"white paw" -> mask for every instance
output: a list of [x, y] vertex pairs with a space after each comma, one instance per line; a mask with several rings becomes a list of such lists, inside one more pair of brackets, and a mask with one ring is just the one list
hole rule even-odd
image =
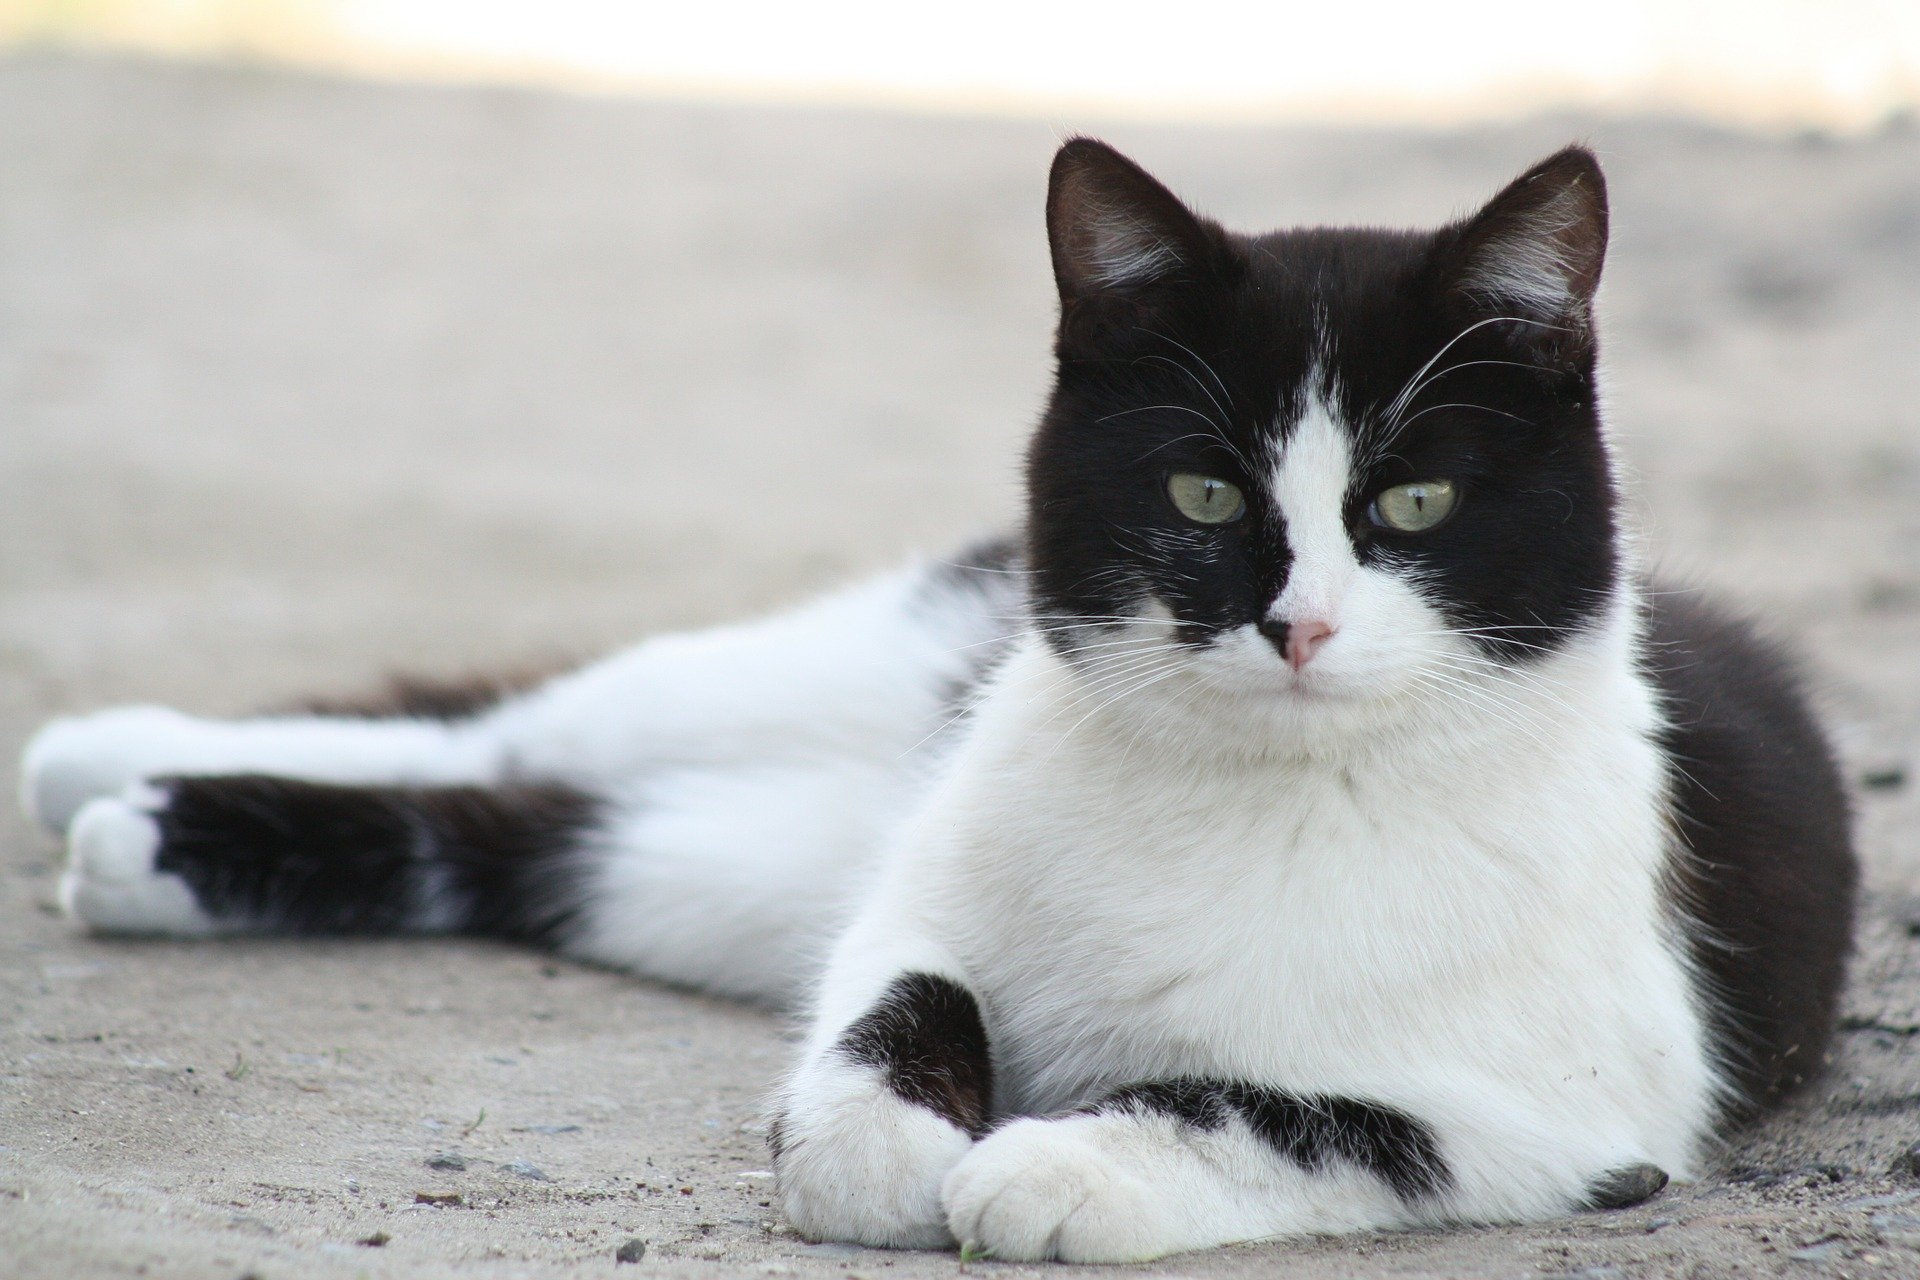
[[92, 930], [103, 933], [202, 936], [213, 931], [214, 922], [200, 907], [181, 877], [154, 869], [162, 835], [153, 815], [165, 802], [164, 792], [138, 783], [120, 797], [97, 798], [83, 805], [69, 829], [69, 861], [60, 883], [60, 902], [66, 913]]
[[163, 707], [135, 706], [55, 720], [40, 730], [29, 742], [22, 756], [20, 790], [21, 805], [30, 818], [56, 833], [65, 831], [81, 808], [95, 798], [114, 795], [144, 777], [173, 771], [187, 763], [185, 753], [196, 722], [190, 717]]
[[926, 1108], [903, 1101], [887, 1089], [878, 1070], [830, 1058], [803, 1069], [788, 1094], [792, 1100], [780, 1122], [781, 1153], [775, 1162], [785, 1212], [795, 1229], [808, 1238], [896, 1248], [941, 1249], [953, 1247], [939, 1197], [943, 1179], [973, 1146], [971, 1137]]
[[943, 1190], [950, 1232], [967, 1249], [992, 1259], [1009, 1261], [1140, 1262], [1194, 1246], [1169, 1211], [1170, 1187], [1158, 1195], [1143, 1179], [1121, 1167], [1114, 1153], [1097, 1142], [1098, 1117], [1073, 1117], [1062, 1120], [1020, 1120], [982, 1139], [946, 1179]]

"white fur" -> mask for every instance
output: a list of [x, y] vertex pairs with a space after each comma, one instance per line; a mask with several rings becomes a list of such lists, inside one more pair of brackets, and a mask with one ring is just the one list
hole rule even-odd
[[1090, 191], [1084, 197], [1087, 206], [1077, 231], [1085, 238], [1078, 248], [1078, 263], [1088, 285], [1100, 289], [1143, 285], [1178, 268], [1183, 261], [1179, 250], [1133, 208], [1103, 200]]
[[273, 773], [315, 781], [348, 784], [406, 783], [424, 785], [476, 782], [495, 776], [497, 753], [489, 742], [435, 722], [403, 720], [366, 721], [308, 716], [269, 717], [242, 721], [209, 721], [159, 707], [135, 706], [56, 720], [38, 731], [23, 756], [20, 787], [23, 806], [29, 816], [54, 832], [64, 831], [83, 805], [95, 797], [113, 794], [132, 783], [152, 776]]
[[[1360, 571], [1344, 516], [1352, 470], [1350, 437], [1337, 423], [1323, 396], [1315, 396], [1274, 460], [1270, 484], [1275, 510], [1283, 520], [1292, 558], [1285, 586], [1268, 611], [1271, 619], [1291, 623], [1320, 619], [1339, 628], [1343, 604]], [[1319, 382], [1318, 370], [1309, 375], [1310, 384]]]
[[216, 931], [215, 922], [198, 906], [190, 889], [178, 876], [157, 870], [154, 861], [160, 845], [160, 831], [153, 816], [166, 802], [162, 791], [137, 782], [123, 796], [95, 798], [83, 805], [71, 824], [69, 861], [60, 881], [59, 896], [65, 912], [94, 930], [106, 933], [202, 936]]
[[[1123, 1260], [1265, 1235], [1545, 1216], [1572, 1208], [1597, 1174], [1643, 1160], [1684, 1178], [1697, 1164], [1716, 1086], [1660, 887], [1667, 837], [1656, 701], [1633, 661], [1639, 603], [1626, 591], [1587, 634], [1521, 672], [1495, 665], [1445, 623], [1409, 574], [1357, 562], [1338, 518], [1351, 464], [1340, 424], [1319, 404], [1293, 430], [1267, 477], [1296, 561], [1275, 617], [1326, 616], [1338, 632], [1297, 672], [1250, 626], [1196, 652], [1178, 644], [1158, 602], [1071, 664], [1030, 635], [1000, 665], [964, 732], [943, 731], [942, 691], [1009, 629], [1017, 583], [992, 596], [909, 570], [763, 623], [652, 641], [465, 724], [206, 721], [142, 709], [55, 723], [28, 747], [24, 788], [33, 812], [57, 828], [74, 813], [67, 909], [99, 929], [193, 933], [211, 928], [176, 878], [155, 872], [151, 798], [97, 800], [148, 774], [267, 770], [323, 780], [440, 782], [552, 777], [608, 795], [612, 815], [580, 852], [593, 888], [569, 953], [735, 994], [789, 1002], [815, 978], [812, 1029], [781, 1099], [787, 1147], [779, 1166], [788, 1212], [806, 1235], [900, 1246], [969, 1241], [1000, 1257]], [[1223, 1077], [1293, 1093], [1349, 1095], [1401, 1109], [1431, 1126], [1454, 1180], [1440, 1197], [1406, 1203], [1359, 1169], [1289, 1164], [1236, 1123], [1205, 1133], [1148, 1114], [1057, 1115], [1120, 1084], [1176, 1075]], [[977, 994], [994, 1052], [996, 1113], [1030, 1116], [979, 1141], [887, 1091], [881, 1072], [838, 1051], [838, 1038], [902, 972], [950, 976]]]
[[943, 1180], [974, 1146], [968, 1135], [925, 1108], [902, 1100], [888, 1089], [879, 1069], [813, 1056], [795, 1074], [787, 1089], [790, 1100], [782, 1119], [781, 1177], [785, 1212], [796, 1229], [809, 1237], [857, 1240], [874, 1245], [909, 1248], [943, 1248], [952, 1245], [940, 1194]]

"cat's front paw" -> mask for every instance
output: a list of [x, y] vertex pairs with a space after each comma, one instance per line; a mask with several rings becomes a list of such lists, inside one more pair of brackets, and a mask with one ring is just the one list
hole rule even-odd
[[942, 1192], [951, 1233], [965, 1249], [1005, 1261], [1140, 1262], [1190, 1246], [1171, 1218], [1172, 1207], [1097, 1139], [1099, 1117], [1070, 1117], [1062, 1120], [1020, 1120], [982, 1139], [948, 1177]]
[[192, 736], [194, 719], [181, 713], [158, 706], [130, 706], [55, 720], [36, 733], [25, 749], [21, 761], [20, 799], [27, 816], [55, 833], [66, 832], [81, 808], [96, 798], [115, 795], [130, 784], [150, 775], [175, 771], [180, 766], [183, 743]]
[[774, 1129], [775, 1167], [785, 1212], [795, 1229], [808, 1238], [896, 1248], [942, 1249], [952, 1247], [939, 1194], [943, 1179], [974, 1145], [969, 1135], [929, 1109], [904, 1100], [890, 1090], [878, 1070], [830, 1059], [803, 1070]]

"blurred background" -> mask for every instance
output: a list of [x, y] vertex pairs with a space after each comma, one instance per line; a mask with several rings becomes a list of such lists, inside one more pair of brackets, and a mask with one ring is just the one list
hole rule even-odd
[[[1041, 218], [1048, 159], [1068, 132], [1102, 134], [1229, 225], [1432, 224], [1470, 210], [1533, 160], [1580, 138], [1608, 167], [1615, 234], [1602, 295], [1609, 409], [1645, 551], [1674, 590], [1705, 586], [1740, 602], [1806, 657], [1853, 782], [1873, 899], [1849, 1013], [1890, 1038], [1853, 1041], [1834, 1104], [1769, 1131], [1787, 1155], [1874, 1166], [1911, 1141], [1911, 1039], [1920, 997], [1920, 533], [1920, 2], [1836, 0], [1248, 4], [590, 3], [586, 0], [0, 0], [0, 759], [50, 715], [138, 700], [221, 714], [364, 685], [395, 669], [448, 673], [588, 656], [649, 631], [740, 617], [1017, 519], [1021, 448], [1046, 389], [1054, 303]], [[771, 1022], [483, 947], [100, 947], [74, 935], [51, 906], [59, 851], [0, 806], [0, 1254], [25, 1275], [370, 1275], [368, 1200], [410, 1204], [430, 1126], [496, 1117], [470, 1144], [500, 1158], [530, 1154], [572, 1186], [630, 1186], [638, 1151], [703, 1190], [631, 1211], [661, 1257], [787, 1257], [727, 1196], [760, 1141], [737, 1130], [781, 1051]], [[597, 1208], [516, 1194], [512, 1214], [438, 1214], [400, 1230], [380, 1267], [505, 1258], [490, 1275], [560, 1274], [611, 1249]], [[1468, 1250], [1432, 1275], [1537, 1271], [1543, 1236], [1519, 1229], [1401, 1247]], [[1772, 1271], [1750, 1237], [1672, 1227], [1653, 1248], [1728, 1248], [1716, 1275]], [[1830, 1239], [1792, 1200], [1753, 1210], [1758, 1239]], [[538, 1140], [511, 1126], [579, 1117], [585, 1132]], [[564, 1070], [501, 1071], [537, 1046]]]
[[1155, 119], [1452, 123], [1540, 109], [1684, 111], [1717, 120], [1773, 127], [1869, 127], [1913, 105], [1920, 94], [1920, 8], [1906, 0], [1633, 0], [1556, 7], [1518, 0], [1469, 0], [1447, 5], [1391, 0], [1325, 6], [1197, 0], [1174, 7], [1147, 3], [1059, 4], [987, 0], [951, 7], [870, 0], [684, 5], [575, 0], [9, 0], [0, 7], [0, 37], [172, 55], [242, 57], [403, 78], [474, 79], [739, 100], [831, 103], [1020, 115], [1092, 110]]
[[1184, 4], [610, 3], [588, 0], [0, 0], [0, 553], [13, 606], [0, 611], [0, 655], [17, 670], [15, 715], [131, 696], [236, 705], [397, 665], [447, 666], [599, 649], [641, 630], [730, 617], [1014, 517], [1020, 444], [1044, 391], [1052, 304], [1039, 209], [1050, 150], [1073, 130], [1107, 135], [1208, 212], [1247, 228], [1317, 220], [1427, 224], [1468, 210], [1527, 162], [1575, 137], [1595, 143], [1612, 172], [1617, 228], [1606, 293], [1616, 425], [1639, 475], [1649, 544], [1663, 565], [1736, 585], [1764, 610], [1816, 629], [1915, 597], [1915, 318], [1920, 302], [1920, 5], [1907, 0], [1632, 0], [1574, 7], [1499, 0], [1299, 6], [1196, 0]]
[[1575, 137], [1597, 145], [1612, 175], [1616, 234], [1605, 294], [1614, 413], [1653, 558], [1678, 574], [1726, 584], [1837, 659], [1824, 672], [1868, 741], [1887, 737], [1883, 675], [1909, 681], [1920, 602], [1915, 317], [1920, 310], [1920, 5], [1908, 0], [1635, 0], [1571, 7], [1498, 0], [1298, 6], [1195, 0], [1182, 4], [608, 3], [585, 0], [0, 0], [0, 585], [0, 650], [13, 717], [130, 696], [235, 707], [400, 666], [450, 667], [596, 651], [644, 630], [732, 617], [1015, 518], [1020, 446], [1045, 389], [1052, 304], [1040, 214], [1048, 155], [1073, 130], [1104, 134], [1229, 224], [1432, 223], [1468, 210], [1529, 161]]

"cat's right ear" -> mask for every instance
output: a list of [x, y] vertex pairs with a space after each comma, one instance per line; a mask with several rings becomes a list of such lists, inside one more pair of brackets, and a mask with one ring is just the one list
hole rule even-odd
[[1082, 136], [1063, 144], [1052, 165], [1047, 206], [1047, 219], [1054, 271], [1064, 311], [1071, 311], [1076, 303], [1096, 299], [1137, 297], [1161, 285], [1197, 277], [1211, 252], [1209, 237], [1201, 220], [1164, 186], [1114, 148]]

